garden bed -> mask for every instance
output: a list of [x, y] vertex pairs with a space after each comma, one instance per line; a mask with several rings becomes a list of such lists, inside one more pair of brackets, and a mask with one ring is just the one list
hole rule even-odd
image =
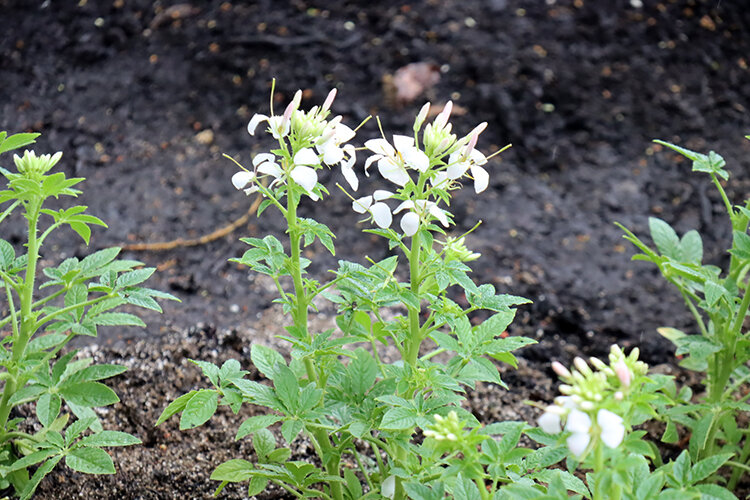
[[[109, 224], [109, 231], [94, 231], [92, 248], [199, 237], [243, 215], [251, 202], [231, 187], [232, 164], [220, 156], [223, 151], [244, 161], [268, 145], [247, 135], [244, 125], [255, 111], [267, 111], [268, 84], [275, 76], [278, 96], [286, 102], [298, 87], [312, 103], [321, 101], [332, 86], [340, 88], [334, 109], [354, 124], [376, 113], [387, 129], [408, 132], [413, 115], [426, 98], [439, 105], [451, 98], [461, 109], [452, 122], [464, 134], [479, 120], [489, 122], [479, 146], [485, 153], [513, 142], [513, 146], [490, 165], [491, 189], [477, 197], [466, 189], [454, 203], [458, 234], [480, 219], [485, 223], [466, 240], [470, 248], [483, 254], [474, 269], [481, 282], [491, 282], [501, 291], [531, 298], [534, 304], [522, 307], [509, 333], [533, 337], [540, 343], [521, 352], [521, 369], [502, 373], [511, 391], [485, 386], [469, 397], [468, 406], [483, 421], [536, 418], [524, 399], [547, 402], [555, 395], [549, 360], [569, 361], [575, 354], [603, 355], [611, 343], [639, 347], [650, 365], [674, 364], [670, 344], [656, 335], [657, 326], [691, 327], [681, 300], [650, 267], [629, 262], [631, 251], [612, 222], [619, 221], [645, 235], [648, 215], [662, 217], [682, 232], [694, 228], [705, 234], [707, 262], [722, 264], [731, 228], [715, 223], [723, 207], [703, 177], [688, 175], [690, 165], [649, 142], [658, 137], [701, 151], [721, 151], [733, 176], [728, 193], [738, 203], [750, 192], [750, 172], [747, 168], [750, 92], [746, 55], [750, 52], [750, 13], [741, 2], [684, 0], [645, 2], [645, 7], [589, 1], [528, 2], [519, 0], [355, 3], [351, 2], [221, 2], [81, 1], [57, 5], [1, 0], [0, 130], [44, 132], [35, 149], [40, 152], [64, 150], [61, 168], [70, 175], [87, 177], [81, 201]], [[113, 451], [120, 474], [105, 478], [76, 475], [61, 467], [40, 485], [39, 498], [203, 498], [214, 490], [207, 477], [221, 460], [250, 454], [247, 444], [232, 442], [238, 421], [223, 414], [201, 429], [180, 434], [173, 423], [154, 429], [153, 424], [167, 401], [199, 384], [199, 372], [186, 360], [234, 357], [249, 367], [248, 345], [271, 341], [280, 324], [272, 287], [226, 260], [245, 250], [237, 237], [281, 232], [283, 221], [265, 216], [212, 243], [163, 251], [126, 251], [126, 255], [160, 268], [148, 285], [175, 293], [183, 303], [165, 305], [165, 314], [148, 316], [149, 329], [103, 331], [96, 356], [131, 368], [113, 382], [122, 402], [103, 415], [110, 428], [136, 433], [146, 445]], [[333, 189], [331, 200], [302, 208], [337, 231], [341, 259], [382, 258], [388, 252], [384, 242], [363, 236], [345, 196]], [[440, 69], [440, 81], [414, 102], [398, 102], [392, 88], [395, 71], [413, 62], [428, 62]], [[57, 238], [44, 256], [48, 262], [87, 252], [75, 239]], [[336, 260], [311, 246], [317, 257], [311, 273], [324, 279]], [[379, 134], [372, 121], [360, 130], [355, 144]], [[15, 243], [22, 241], [22, 224], [18, 221], [3, 238]], [[227, 498], [242, 498], [241, 489], [226, 489]], [[341, 182], [337, 171], [325, 183]]]

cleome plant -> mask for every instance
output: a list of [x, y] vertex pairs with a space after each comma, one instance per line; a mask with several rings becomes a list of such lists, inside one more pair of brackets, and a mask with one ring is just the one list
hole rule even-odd
[[[271, 235], [242, 239], [250, 248], [234, 261], [274, 280], [282, 310], [290, 318], [281, 338], [289, 343], [289, 355], [259, 344], [251, 345], [251, 361], [268, 381], [252, 381], [238, 359], [219, 365], [192, 359], [208, 380], [208, 387], [194, 389], [168, 404], [155, 425], [178, 415], [180, 430], [201, 427], [224, 405], [236, 414], [246, 403], [263, 409], [237, 425], [236, 440], [251, 438], [255, 456], [234, 458], [216, 466], [210, 478], [218, 482], [217, 496], [228, 483], [247, 483], [247, 496], [258, 495], [272, 485], [297, 498], [354, 499], [567, 500], [736, 499], [730, 490], [747, 467], [748, 445], [735, 417], [747, 407], [739, 389], [749, 376], [742, 325], [750, 300], [745, 292], [750, 248], [746, 234], [750, 209], [729, 207], [735, 231], [731, 270], [724, 279], [715, 268], [700, 266], [700, 239], [691, 233], [681, 240], [664, 223], [652, 222], [659, 255], [627, 231], [627, 236], [680, 287], [701, 326], [701, 337], [669, 332], [694, 369], [708, 370], [707, 386], [722, 389], [709, 389], [707, 400], [693, 405], [689, 388], [678, 390], [673, 377], [649, 373], [636, 348], [627, 354], [613, 345], [608, 360], [576, 358], [570, 370], [556, 361], [552, 367], [562, 381], [559, 397], [543, 411], [536, 427], [524, 422], [505, 421], [484, 425], [462, 406], [466, 390], [483, 381], [505, 387], [495, 362], [517, 366], [514, 351], [535, 341], [505, 333], [524, 298], [500, 293], [490, 284], [477, 285], [469, 276], [471, 262], [481, 257], [466, 247], [465, 239], [479, 224], [462, 234], [448, 234], [453, 222], [450, 205], [454, 192], [467, 182], [478, 195], [489, 186], [488, 158], [476, 148], [484, 123], [460, 138], [452, 132], [450, 101], [429, 121], [430, 103], [419, 110], [410, 135], [385, 135], [365, 141], [359, 150], [350, 143], [356, 132], [330, 113], [336, 92], [332, 91], [321, 106], [302, 111], [299, 91], [280, 115], [273, 114], [273, 87], [270, 115], [254, 114], [247, 127], [252, 136], [262, 122], [278, 146], [253, 158], [251, 168], [238, 165], [231, 182], [238, 190], [263, 197], [258, 212], [277, 209], [287, 222], [286, 242]], [[335, 233], [321, 222], [301, 216], [300, 203], [305, 198], [318, 202], [330, 193], [317, 177], [319, 169], [340, 167], [353, 208], [370, 225], [365, 232], [387, 240], [392, 256], [363, 263], [340, 261], [330, 280], [322, 284], [305, 273], [311, 263], [301, 251], [316, 241], [335, 256]], [[642, 426], [651, 421], [666, 423], [665, 441], [677, 436], [677, 424], [692, 430], [690, 448], [666, 463]], [[324, 331], [312, 330], [308, 319], [324, 299], [338, 309], [334, 326]], [[391, 187], [357, 195], [362, 171], [367, 177], [374, 168]], [[317, 455], [306, 461], [292, 457], [292, 442], [307, 439]], [[700, 167], [724, 177], [715, 157], [691, 153]], [[355, 168], [357, 151], [369, 154], [361, 171]], [[721, 467], [735, 466], [728, 483]], [[708, 323], [697, 313], [705, 306]]]
[[[445, 425], [474, 428], [466, 446], [476, 446], [479, 435], [477, 418], [460, 406], [465, 389], [480, 381], [504, 385], [492, 359], [515, 365], [514, 350], [534, 342], [524, 337], [509, 337], [503, 334], [515, 315], [514, 307], [529, 300], [499, 293], [489, 284], [478, 286], [470, 279], [468, 262], [480, 257], [466, 248], [463, 236], [451, 237], [444, 234], [453, 222], [447, 206], [461, 179], [469, 178], [478, 193], [488, 186], [487, 158], [474, 147], [485, 123], [459, 139], [451, 130], [450, 103], [427, 125], [428, 103], [414, 122], [413, 136], [380, 137], [366, 142], [365, 174], [374, 163], [382, 177], [393, 184], [394, 191], [377, 190], [365, 196], [351, 197], [353, 210], [375, 225], [366, 231], [386, 239], [397, 255], [364, 265], [341, 260], [331, 280], [323, 284], [305, 275], [310, 262], [301, 256], [301, 249], [317, 239], [333, 255], [335, 234], [323, 223], [299, 216], [298, 207], [303, 196], [317, 201], [329, 192], [318, 180], [317, 171], [325, 166], [340, 168], [350, 189], [357, 192], [360, 182], [354, 170], [356, 149], [348, 143], [356, 133], [337, 117], [329, 118], [335, 91], [321, 105], [306, 111], [300, 109], [301, 92], [297, 93], [282, 115], [254, 115], [247, 128], [252, 135], [261, 122], [278, 143], [277, 149], [254, 156], [250, 170], [241, 166], [231, 181], [247, 194], [259, 193], [265, 198], [258, 211], [273, 207], [287, 219], [287, 245], [272, 236], [243, 239], [251, 248], [235, 261], [271, 277], [278, 287], [279, 301], [290, 318], [284, 338], [291, 346], [291, 360], [263, 345], [252, 345], [251, 360], [272, 385], [248, 380], [238, 361], [230, 360], [220, 367], [200, 360], [195, 361], [209, 380], [212, 388], [193, 390], [169, 404], [156, 425], [180, 412], [180, 429], [189, 429], [204, 424], [222, 404], [236, 412], [244, 402], [266, 408], [268, 414], [251, 417], [238, 425], [237, 440], [252, 435], [256, 463], [239, 457], [219, 465], [210, 477], [222, 483], [249, 481], [248, 495], [258, 494], [272, 483], [299, 497], [335, 499], [384, 498], [402, 499], [431, 480], [442, 479], [450, 492], [466, 485], [488, 497], [482, 466], [457, 461], [457, 452], [444, 459], [437, 450], [425, 454], [424, 432], [439, 432]], [[315, 299], [321, 295], [337, 306], [336, 330], [310, 331], [308, 318]], [[290, 444], [301, 435], [310, 440], [320, 463], [291, 460]], [[474, 326], [469, 319], [476, 310], [490, 312], [485, 322]], [[285, 444], [280, 445], [269, 426], [278, 424]], [[468, 308], [451, 299], [459, 292], [465, 294]], [[393, 361], [385, 361], [384, 349], [397, 353]], [[392, 228], [394, 214], [400, 215], [399, 230]], [[457, 465], [444, 474], [444, 465], [452, 460]]]
[[[116, 260], [120, 248], [97, 251], [82, 259], [68, 258], [55, 267], [44, 268], [38, 277], [39, 261], [45, 240], [53, 231], [68, 226], [88, 244], [92, 225], [106, 226], [101, 220], [86, 213], [86, 206], [78, 206], [56, 210], [45, 208], [48, 199], [81, 194], [76, 187], [84, 178], [66, 178], [63, 172], [51, 172], [63, 154], [39, 155], [26, 150], [23, 156], [14, 155], [15, 172], [0, 167], [8, 185], [0, 193], [0, 224], [17, 211], [24, 217], [27, 228], [24, 254], [18, 254], [10, 242], [0, 238], [0, 283], [5, 299], [0, 320], [0, 379], [3, 385], [0, 400], [0, 490], [12, 489], [22, 500], [31, 497], [41, 480], [63, 459], [68, 468], [84, 473], [109, 474], [116, 472], [112, 459], [103, 448], [137, 444], [141, 441], [128, 433], [104, 429], [94, 409], [119, 402], [116, 393], [100, 381], [124, 372], [126, 367], [106, 364], [96, 366], [91, 358], [78, 358], [76, 349], [63, 354], [64, 347], [77, 335], [96, 337], [98, 326], [126, 325], [146, 326], [136, 315], [115, 310], [125, 304], [162, 311], [155, 299], [176, 299], [170, 295], [140, 286], [154, 271], [133, 260]], [[0, 154], [33, 143], [39, 134], [8, 134], [0, 131]]]
[[626, 238], [642, 252], [633, 258], [654, 263], [665, 279], [678, 289], [695, 320], [697, 331], [691, 334], [669, 327], [660, 328], [660, 333], [675, 344], [677, 355], [683, 356], [680, 366], [702, 373], [706, 392], [694, 403], [688, 388], [675, 395], [661, 414], [668, 424], [663, 439], [666, 443], [679, 441], [678, 424], [690, 431], [689, 452], [693, 461], [724, 455], [733, 458], [726, 463], [733, 468], [728, 488], [733, 489], [750, 468], [750, 430], [739, 416], [749, 410], [747, 384], [750, 379], [750, 335], [745, 324], [750, 304], [748, 273], [750, 269], [750, 198], [737, 207], [731, 203], [721, 182], [730, 179], [725, 160], [718, 153], [701, 154], [657, 139], [658, 144], [668, 147], [692, 161], [692, 170], [709, 175], [724, 204], [732, 231], [732, 243], [728, 251], [728, 264], [725, 269], [703, 262], [703, 241], [697, 230], [688, 231], [681, 238], [667, 222], [656, 218], [649, 218], [650, 233], [655, 249], [645, 243], [633, 233], [622, 226]]

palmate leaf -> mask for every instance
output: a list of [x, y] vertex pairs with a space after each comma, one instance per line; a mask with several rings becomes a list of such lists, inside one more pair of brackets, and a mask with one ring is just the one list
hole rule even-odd
[[654, 142], [667, 147], [681, 154], [687, 158], [693, 161], [692, 167], [692, 171], [709, 173], [720, 177], [725, 180], [729, 179], [729, 174], [724, 168], [726, 164], [725, 159], [713, 151], [710, 151], [708, 155], [700, 153], [660, 140], [654, 140]]

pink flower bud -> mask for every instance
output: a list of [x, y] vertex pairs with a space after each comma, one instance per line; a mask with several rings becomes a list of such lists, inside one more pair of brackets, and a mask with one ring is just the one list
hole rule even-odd
[[613, 368], [617, 377], [625, 388], [629, 387], [632, 380], [632, 373], [623, 360], [619, 360], [614, 364]]
[[553, 361], [551, 365], [553, 370], [559, 377], [564, 378], [569, 378], [571, 375], [570, 371], [563, 365], [557, 361]]
[[321, 108], [322, 113], [328, 110], [329, 110], [335, 98], [337, 93], [337, 88], [336, 90], [335, 88], [330, 91], [325, 100]]
[[447, 123], [449, 118], [452, 111], [452, 101], [448, 101], [445, 105], [443, 109], [438, 115], [435, 119], [434, 124], [438, 129], [444, 127]]

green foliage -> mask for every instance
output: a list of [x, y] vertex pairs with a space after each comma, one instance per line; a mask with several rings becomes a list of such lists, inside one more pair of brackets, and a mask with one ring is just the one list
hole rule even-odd
[[[0, 286], [4, 290], [6, 316], [0, 319], [0, 326], [9, 329], [11, 333], [0, 346], [0, 378], [4, 383], [0, 403], [0, 487], [12, 487], [19, 498], [30, 498], [41, 481], [63, 458], [66, 465], [79, 473], [110, 474], [115, 472], [112, 460], [103, 447], [136, 445], [141, 441], [126, 433], [104, 430], [93, 408], [111, 405], [120, 400], [113, 390], [99, 381], [121, 374], [126, 368], [116, 365], [94, 365], [92, 358], [76, 358], [77, 351], [61, 354], [66, 344], [77, 335], [96, 336], [99, 326], [146, 326], [136, 315], [115, 311], [122, 305], [129, 304], [161, 311], [154, 298], [175, 299], [171, 295], [139, 286], [155, 271], [136, 261], [118, 260], [119, 247], [98, 251], [82, 259], [68, 258], [55, 267], [46, 267], [38, 274], [38, 258], [45, 239], [56, 229], [68, 226], [88, 244], [92, 225], [106, 226], [101, 220], [86, 213], [87, 206], [76, 206], [55, 210], [43, 208], [48, 198], [81, 194], [75, 187], [84, 179], [66, 177], [64, 173], [50, 173], [62, 154], [37, 156], [28, 150], [22, 157], [14, 156], [18, 173], [0, 168], [8, 187], [0, 192], [0, 204], [5, 204], [0, 222], [18, 210], [27, 222], [26, 254], [17, 255], [17, 248], [0, 238]], [[9, 137], [0, 131], [0, 153], [32, 143], [39, 134], [17, 134]], [[9, 420], [11, 409], [31, 403], [40, 426], [37, 430], [24, 418]]]
[[[661, 141], [657, 141], [693, 161], [692, 170], [708, 174], [723, 200], [733, 232], [728, 266], [724, 269], [703, 262], [703, 247], [700, 235], [693, 229], [680, 238], [667, 222], [654, 218], [649, 218], [649, 227], [655, 250], [633, 233], [622, 226], [626, 239], [642, 251], [633, 259], [647, 261], [656, 265], [665, 279], [677, 288], [696, 322], [695, 333], [688, 333], [668, 327], [658, 329], [660, 333], [674, 343], [682, 366], [703, 373], [707, 392], [697, 403], [690, 401], [689, 396], [672, 394], [672, 402], [658, 410], [668, 424], [664, 439], [671, 442], [677, 440], [676, 423], [685, 426], [690, 432], [689, 458], [701, 464], [722, 457], [733, 455], [738, 462], [729, 481], [732, 488], [743, 474], [750, 458], [750, 441], [746, 437], [746, 429], [737, 429], [738, 413], [749, 410], [743, 388], [750, 377], [747, 364], [750, 359], [750, 335], [744, 327], [750, 303], [747, 274], [750, 269], [750, 237], [747, 233], [750, 216], [750, 200], [746, 200], [744, 206], [732, 206], [720, 181], [730, 179], [725, 160], [713, 151], [706, 155]], [[700, 485], [708, 496], [716, 485]]]

